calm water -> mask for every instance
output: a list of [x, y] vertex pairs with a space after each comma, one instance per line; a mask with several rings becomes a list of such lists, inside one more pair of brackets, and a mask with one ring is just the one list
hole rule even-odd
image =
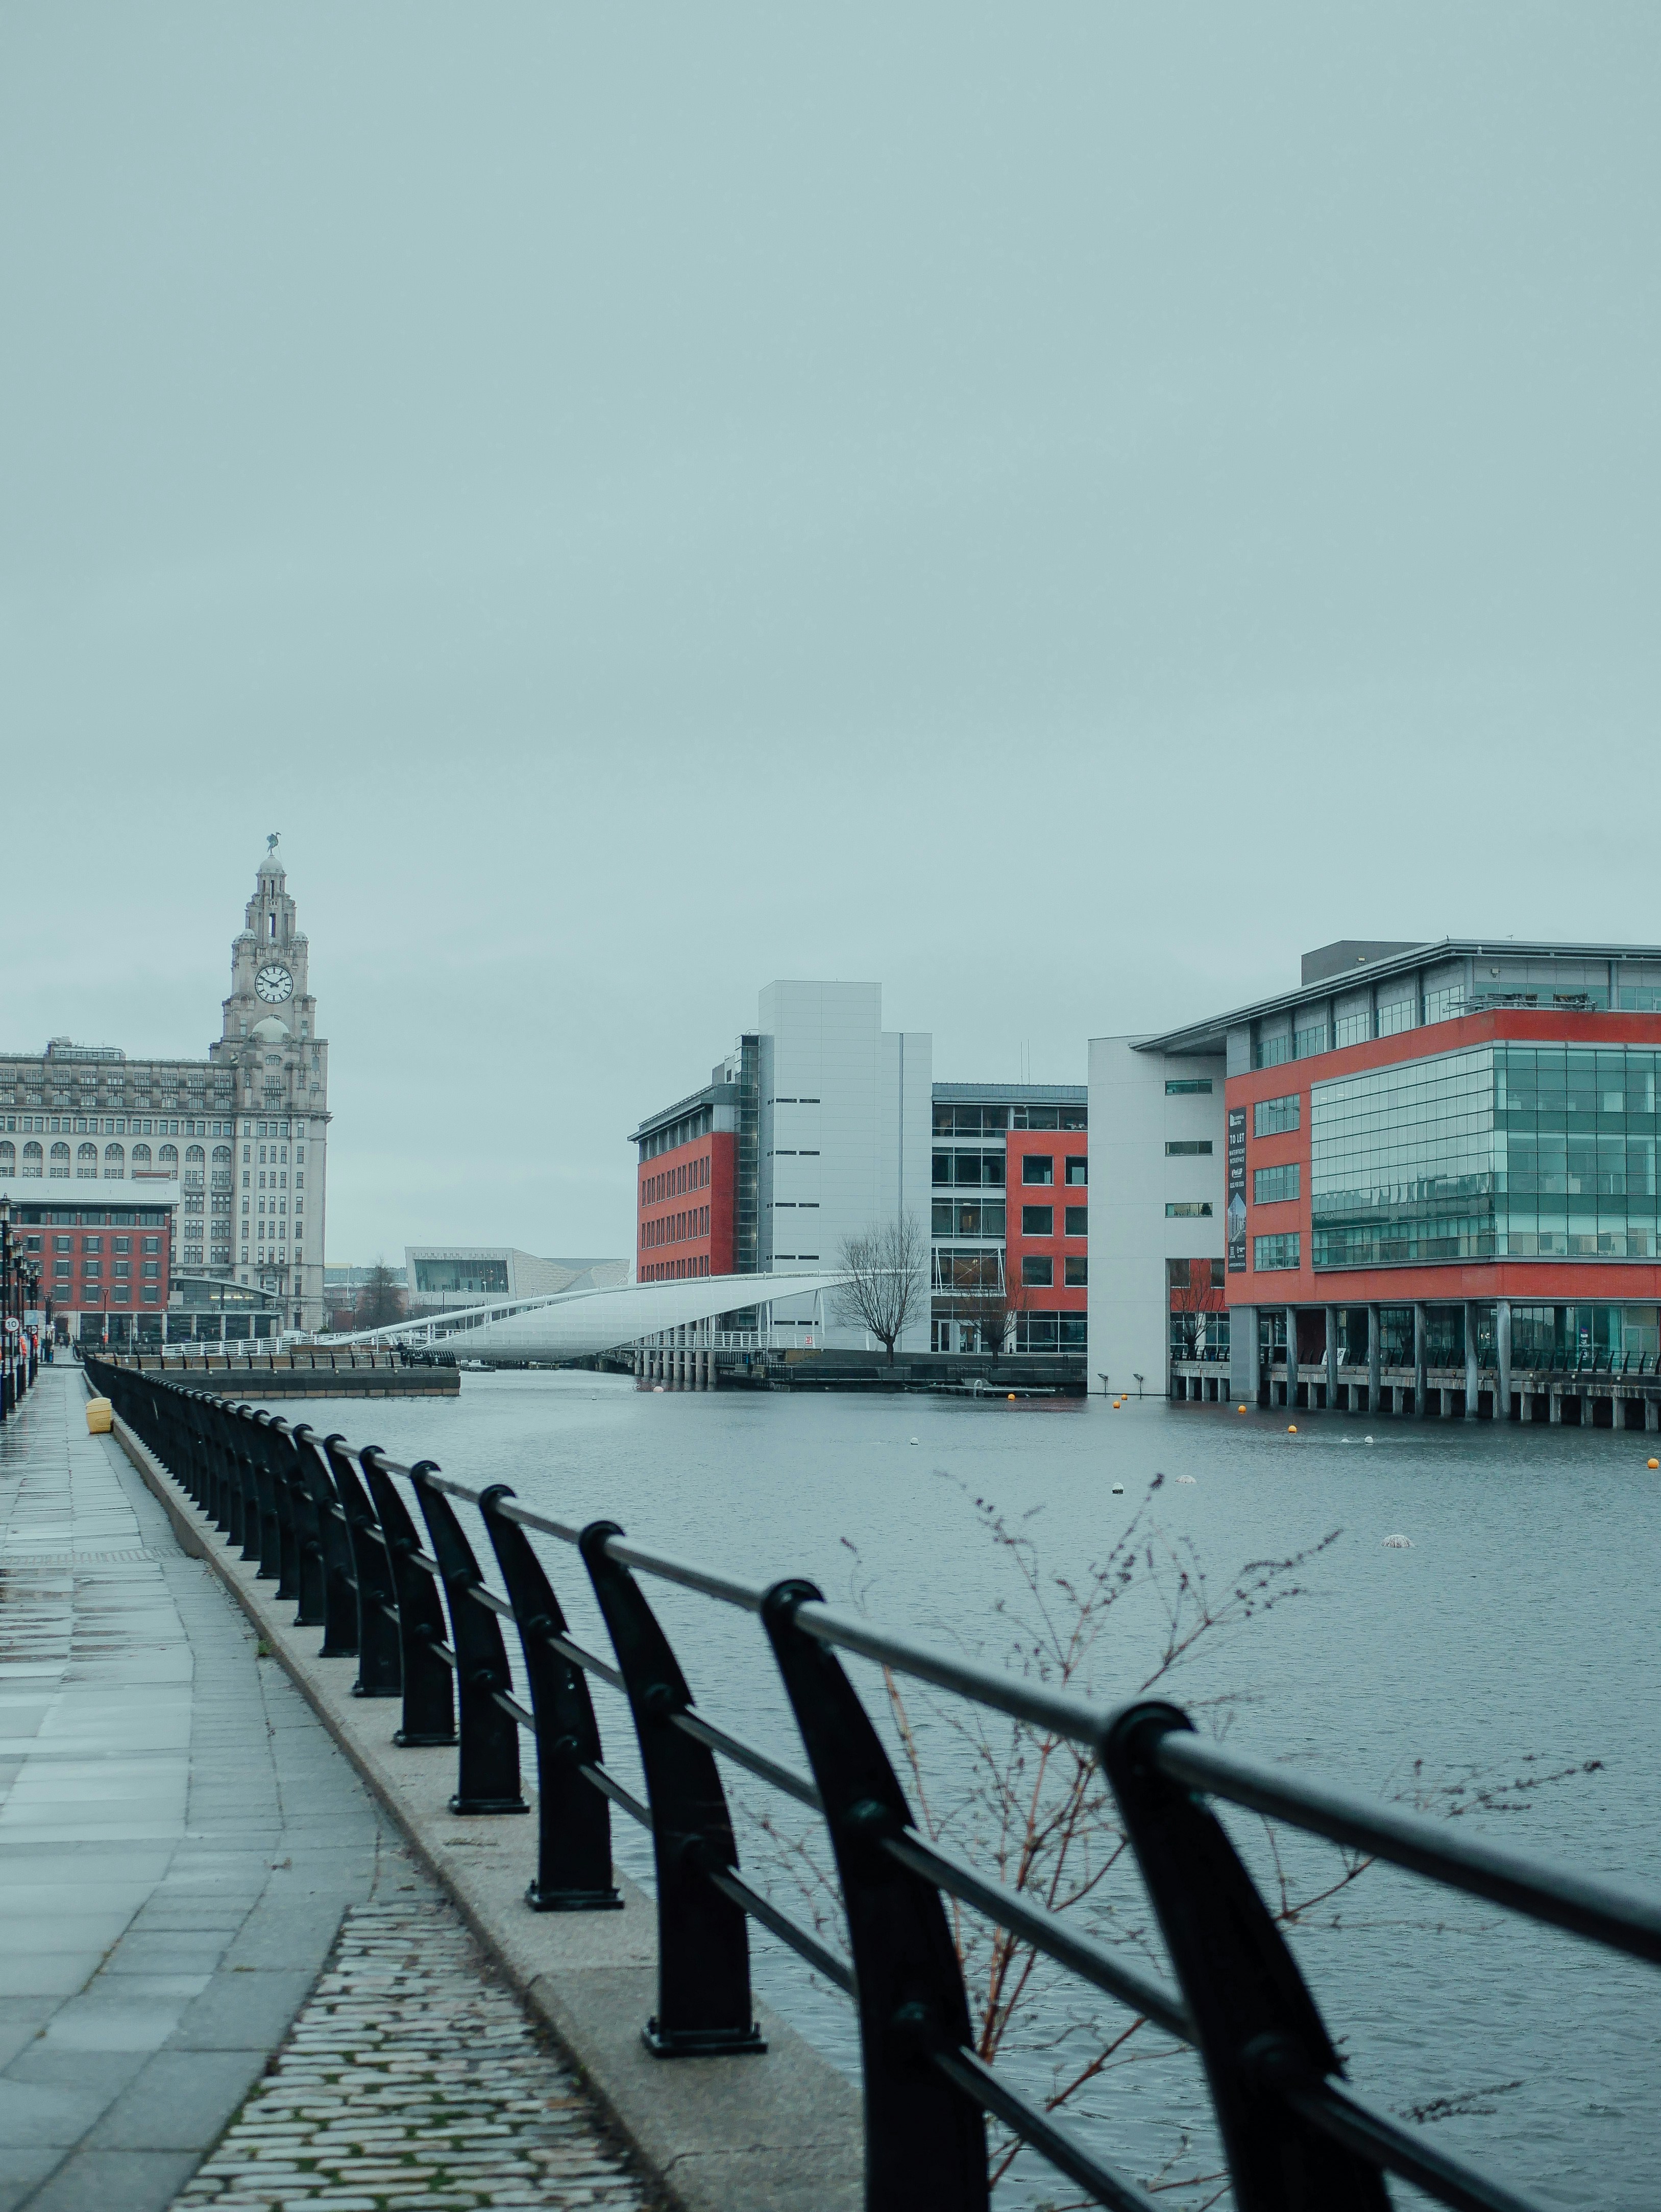
[[[1232, 1697], [1231, 1740], [1374, 1793], [1397, 1788], [1416, 1759], [1434, 1777], [1472, 1769], [1505, 1778], [1598, 1759], [1600, 1771], [1534, 1792], [1528, 1811], [1471, 1817], [1519, 1848], [1661, 1887], [1661, 1757], [1655, 1597], [1661, 1490], [1642, 1434], [1379, 1422], [1310, 1413], [1290, 1437], [1282, 1419], [1209, 1407], [985, 1405], [906, 1399], [640, 1394], [620, 1377], [469, 1374], [459, 1401], [307, 1405], [306, 1418], [409, 1459], [428, 1455], [464, 1482], [511, 1481], [524, 1499], [572, 1522], [605, 1515], [644, 1540], [761, 1578], [804, 1572], [840, 1599], [858, 1575], [871, 1613], [1002, 1655], [1008, 1635], [993, 1607], [1015, 1588], [969, 1501], [987, 1497], [1033, 1528], [1048, 1566], [1064, 1571], [1106, 1553], [1157, 1470], [1168, 1477], [1150, 1511], [1173, 1543], [1189, 1542], [1219, 1585], [1246, 1560], [1290, 1554], [1342, 1531], [1305, 1575], [1308, 1592], [1196, 1660], [1167, 1689], [1182, 1702]], [[1639, 2208], [1661, 2199], [1656, 2090], [1661, 2045], [1661, 1978], [1375, 1869], [1344, 1899], [1343, 1928], [1299, 1938], [1300, 1956], [1361, 2090], [1393, 2107], [1520, 2081], [1440, 2133], [1549, 2203]], [[755, 1622], [654, 1585], [694, 1692], [709, 1714], [801, 1760]], [[1149, 2174], [1197, 2110], [1191, 2061], [1178, 2054], [1128, 2066], [1112, 2075], [1082, 2129], [1106, 2154]], [[854, 2063], [851, 2013], [784, 1954], [758, 1951], [758, 1984], [840, 2064]], [[1132, 1692], [1151, 1666], [1156, 1621], [1133, 1597], [1095, 1654], [1094, 1690], [1105, 1702]], [[573, 1566], [549, 1546], [556, 1588], [585, 1633], [598, 1636]], [[630, 1769], [621, 1712], [599, 1704], [610, 1764]], [[649, 1869], [643, 1838], [620, 1820], [619, 1856], [639, 1875]], [[1004, 2195], [1031, 2202], [1046, 2185], [1021, 2168]], [[1042, 2088], [1050, 2061], [1015, 2055], [1009, 2063]], [[1262, 1839], [1240, 1819], [1232, 1827], [1258, 1866]], [[740, 1835], [748, 1865], [766, 1867], [766, 1849]]]

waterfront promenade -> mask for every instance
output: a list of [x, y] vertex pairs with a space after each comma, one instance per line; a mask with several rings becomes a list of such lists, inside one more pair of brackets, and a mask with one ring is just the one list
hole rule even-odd
[[187, 2186], [191, 2203], [455, 2206], [643, 2202], [516, 1998], [490, 1978], [447, 1905], [304, 1699], [203, 1561], [185, 1557], [165, 1515], [112, 1437], [88, 1436], [80, 1370], [45, 1368], [0, 1446], [0, 2212], [158, 2212]]

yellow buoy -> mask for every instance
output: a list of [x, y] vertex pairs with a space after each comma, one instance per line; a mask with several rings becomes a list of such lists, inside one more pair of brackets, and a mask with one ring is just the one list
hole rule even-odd
[[1239, 1413], [1243, 1414], [1247, 1411], [1246, 1405], [1243, 1403], [1238, 1407], [1237, 1410]]
[[1015, 1402], [1015, 1394], [1012, 1392], [1008, 1394], [1008, 1402]]
[[1652, 1457], [1647, 1461], [1647, 1467], [1652, 1469], [1661, 1467], [1661, 1460]]
[[1289, 1434], [1296, 1434], [1297, 1431], [1296, 1425], [1288, 1425], [1287, 1432]]

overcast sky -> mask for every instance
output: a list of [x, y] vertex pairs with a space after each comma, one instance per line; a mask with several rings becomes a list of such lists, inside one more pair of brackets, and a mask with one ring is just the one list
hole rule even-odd
[[1341, 935], [1543, 934], [1657, 940], [1661, 9], [1645, 6], [733, 8], [11, 5], [0, 6], [0, 684], [4, 936], [0, 1045], [35, 1050], [54, 1032], [143, 1052], [205, 1052], [265, 832], [280, 830], [333, 1065], [329, 1258], [398, 1257], [406, 1241], [506, 1241], [555, 1255], [630, 1249], [633, 1121], [705, 1079], [776, 974], [881, 980], [889, 1024], [933, 1030], [937, 1077], [1082, 1080], [1088, 1035], [1176, 1024], [1282, 985], [1303, 949]]

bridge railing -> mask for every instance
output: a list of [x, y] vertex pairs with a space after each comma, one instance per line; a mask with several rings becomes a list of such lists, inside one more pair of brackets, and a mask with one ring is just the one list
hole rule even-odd
[[[872, 2212], [979, 2212], [989, 2202], [985, 2118], [992, 2114], [1097, 2203], [1153, 2212], [1155, 2200], [977, 2055], [943, 1897], [955, 1899], [1199, 2053], [1240, 2212], [1387, 2206], [1390, 2173], [1469, 2212], [1519, 2212], [1531, 2202], [1355, 2093], [1309, 1988], [1215, 1808], [1221, 1802], [1261, 1814], [1651, 1965], [1661, 1965], [1661, 1900], [1549, 1866], [1205, 1741], [1178, 1706], [1145, 1698], [1110, 1710], [955, 1656], [829, 1604], [810, 1580], [749, 1581], [633, 1543], [609, 1520], [579, 1528], [527, 1509], [503, 1483], [477, 1491], [415, 1464], [140, 1373], [88, 1359], [94, 1382], [197, 1504], [323, 1635], [322, 1655], [358, 1656], [360, 1695], [402, 1698], [400, 1742], [457, 1747], [458, 1814], [522, 1814], [521, 1738], [530, 1737], [537, 1766], [536, 1865], [525, 1894], [532, 1910], [587, 1912], [616, 1908], [609, 1825], [613, 1807], [651, 1833], [657, 1875], [658, 2003], [642, 2033], [658, 2055], [742, 2056], [764, 2048], [751, 2002], [747, 1922], [756, 1919], [855, 2003], [863, 2059], [866, 2203]], [[1070, 1922], [986, 1877], [923, 1835], [842, 1656], [852, 1654], [1088, 1749], [1110, 1784], [1164, 1937], [1173, 1980], [1135, 1969]], [[790, 1703], [809, 1771], [805, 1774], [705, 1721], [642, 1583], [663, 1581], [756, 1618]], [[721, 1763], [738, 1767], [824, 1819], [840, 1878], [851, 1966], [743, 1878]], [[638, 1797], [607, 1765], [589, 1685], [597, 1682], [627, 1700], [646, 1791]], [[613, 1650], [605, 1658], [573, 1637], [546, 1561], [574, 1556], [591, 1588]], [[506, 1597], [488, 1587], [463, 1513], [490, 1546]], [[518, 1636], [529, 1704], [517, 1697], [504, 1634]]]

